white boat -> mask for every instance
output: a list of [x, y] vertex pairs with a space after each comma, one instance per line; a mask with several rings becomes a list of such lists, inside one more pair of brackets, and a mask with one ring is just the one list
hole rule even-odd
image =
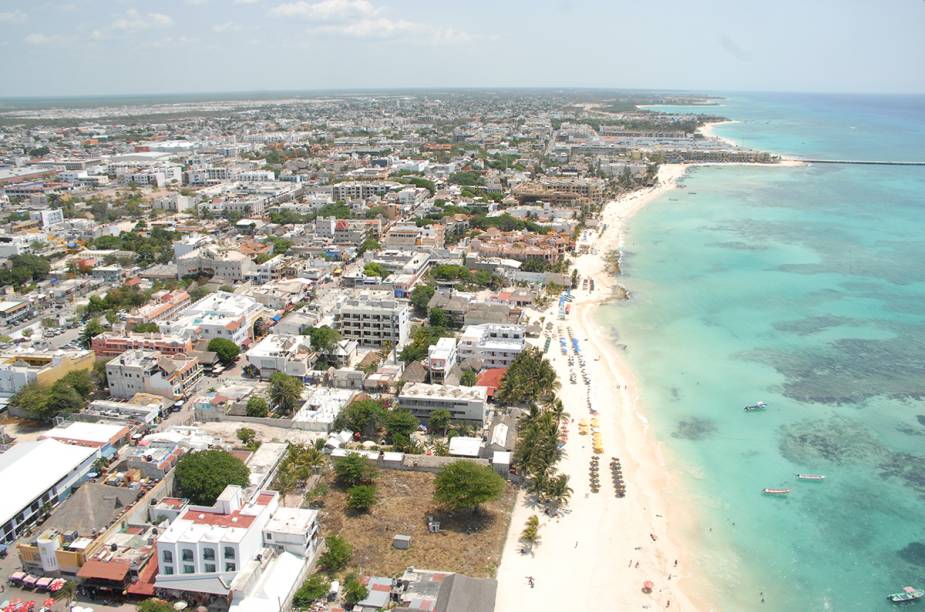
[[806, 474], [802, 473], [796, 475], [798, 479], [802, 480], [819, 481], [825, 480], [826, 476], [819, 474]]
[[785, 495], [790, 493], [792, 489], [786, 488], [764, 488], [762, 491], [763, 494], [770, 495]]
[[767, 407], [767, 403], [763, 401], [759, 401], [755, 403], [747, 406], [743, 409], [748, 412], [755, 411], [763, 410]]

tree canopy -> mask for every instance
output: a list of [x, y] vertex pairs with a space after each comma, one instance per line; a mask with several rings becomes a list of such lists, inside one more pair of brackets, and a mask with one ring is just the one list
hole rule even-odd
[[307, 608], [316, 601], [326, 596], [330, 588], [330, 581], [318, 574], [314, 574], [306, 579], [295, 593], [292, 602], [294, 607], [299, 608]]
[[193, 503], [199, 505], [212, 505], [225, 487], [231, 484], [246, 487], [249, 481], [249, 470], [241, 460], [223, 450], [205, 450], [184, 455], [178, 462], [175, 471], [175, 485], [179, 496], [187, 498]]
[[326, 549], [319, 557], [319, 566], [325, 570], [332, 573], [341, 571], [346, 567], [349, 562], [353, 552], [352, 546], [344, 539], [336, 535], [330, 535], [325, 538], [325, 543]]
[[304, 329], [303, 334], [309, 336], [311, 345], [316, 351], [324, 353], [329, 352], [336, 346], [340, 339], [340, 333], [336, 330], [328, 326], [321, 326], [317, 327], [309, 327]]
[[270, 399], [277, 412], [284, 415], [288, 415], [292, 413], [298, 405], [303, 389], [303, 382], [298, 378], [278, 372], [273, 374], [270, 380]]
[[337, 460], [334, 465], [335, 475], [336, 480], [339, 485], [345, 487], [353, 487], [359, 485], [370, 484], [376, 476], [376, 469], [367, 461], [365, 457], [357, 453], [349, 453], [344, 457]]
[[524, 405], [553, 398], [558, 385], [555, 371], [539, 349], [532, 347], [528, 347], [514, 359], [504, 376], [496, 397], [501, 403]]
[[212, 338], [207, 345], [207, 350], [215, 353], [222, 365], [227, 366], [233, 364], [240, 354], [240, 349], [238, 345], [229, 339], [223, 338]]
[[30, 418], [47, 423], [53, 422], [55, 417], [61, 414], [79, 412], [87, 405], [96, 386], [91, 371], [72, 371], [48, 387], [33, 383], [24, 387], [10, 399], [10, 406], [18, 409]]
[[505, 484], [503, 479], [490, 466], [484, 466], [468, 461], [457, 461], [447, 465], [438, 473], [435, 483], [434, 499], [438, 503], [454, 510], [465, 509], [477, 510], [479, 505], [499, 497], [503, 491]]
[[340, 411], [333, 424], [333, 430], [347, 430], [360, 433], [365, 438], [371, 438], [376, 436], [386, 423], [387, 411], [381, 402], [372, 399], [354, 400]]
[[420, 317], [427, 313], [428, 304], [435, 293], [435, 288], [431, 285], [422, 284], [417, 286], [412, 290], [410, 300], [416, 312]]

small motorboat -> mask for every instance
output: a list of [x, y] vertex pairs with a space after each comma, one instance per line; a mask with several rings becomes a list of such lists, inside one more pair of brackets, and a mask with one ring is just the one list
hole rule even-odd
[[768, 495], [785, 495], [790, 493], [792, 489], [786, 488], [764, 488], [761, 493]]
[[905, 586], [902, 592], [894, 593], [887, 596], [890, 601], [896, 603], [902, 603], [914, 601], [925, 597], [925, 590], [916, 588], [909, 586]]
[[763, 410], [767, 408], [767, 403], [763, 401], [759, 401], [753, 404], [745, 406], [744, 409], [747, 413], [748, 412]]
[[819, 474], [809, 474], [801, 473], [796, 475], [797, 478], [801, 480], [817, 481], [821, 481], [825, 480], [826, 476]]

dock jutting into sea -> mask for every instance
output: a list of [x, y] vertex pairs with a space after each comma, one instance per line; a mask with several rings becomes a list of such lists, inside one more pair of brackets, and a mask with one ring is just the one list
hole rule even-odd
[[847, 160], [825, 159], [797, 159], [800, 161], [808, 163], [831, 164], [871, 165], [906, 166], [925, 166], [925, 161], [898, 161], [876, 160]]

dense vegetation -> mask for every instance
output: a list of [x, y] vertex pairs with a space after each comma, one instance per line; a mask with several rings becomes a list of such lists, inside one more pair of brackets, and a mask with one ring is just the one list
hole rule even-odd
[[175, 471], [175, 485], [178, 496], [188, 498], [193, 504], [211, 506], [227, 485], [248, 486], [249, 470], [240, 459], [222, 450], [205, 450], [184, 455], [178, 462]]
[[74, 413], [81, 411], [88, 403], [96, 387], [91, 373], [87, 371], [73, 371], [64, 376], [50, 386], [41, 386], [35, 383], [25, 386], [10, 399], [10, 406], [19, 409], [31, 418], [46, 423], [52, 423], [55, 417], [61, 414]]

